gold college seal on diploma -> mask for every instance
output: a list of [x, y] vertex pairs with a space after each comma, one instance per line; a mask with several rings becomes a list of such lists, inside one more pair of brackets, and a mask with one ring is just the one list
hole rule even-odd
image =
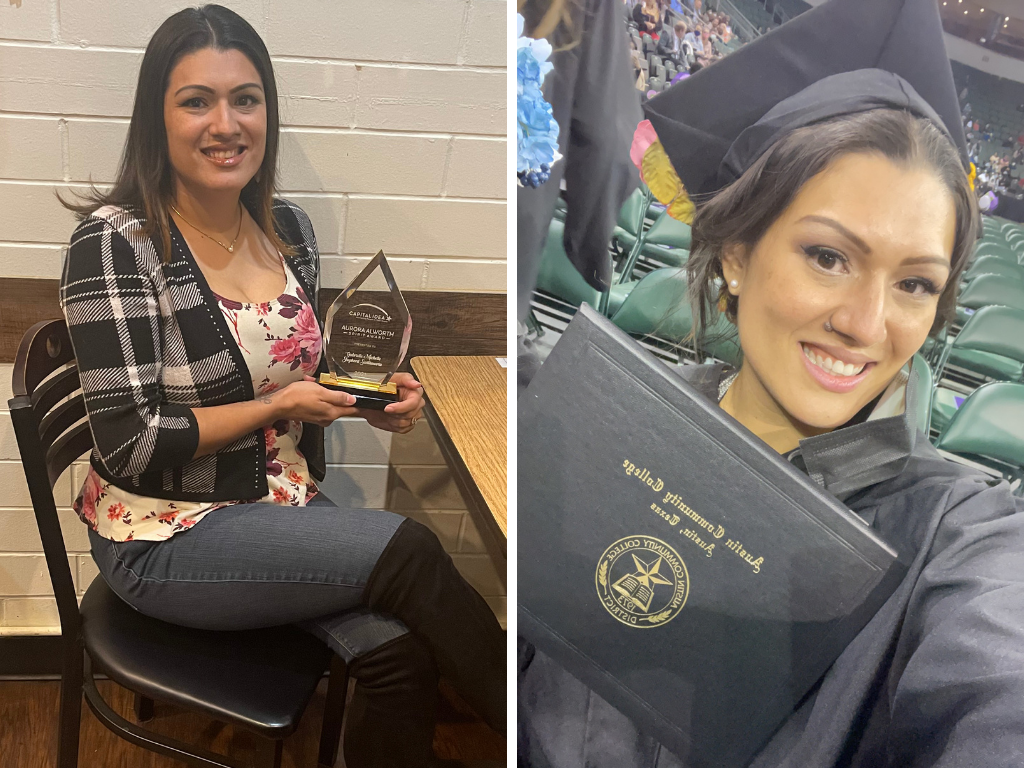
[[685, 563], [674, 549], [661, 540], [643, 535], [621, 538], [605, 550], [599, 561], [595, 577], [597, 592], [602, 604], [615, 619], [629, 626], [640, 628], [648, 628], [665, 624], [677, 615], [685, 604], [689, 591], [689, 578]]

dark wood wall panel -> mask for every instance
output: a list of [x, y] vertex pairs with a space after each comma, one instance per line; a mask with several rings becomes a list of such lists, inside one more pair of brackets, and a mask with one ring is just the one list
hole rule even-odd
[[[411, 291], [403, 294], [413, 320], [413, 331], [407, 358], [425, 355], [485, 355], [506, 356], [507, 298], [505, 294], [494, 294]], [[321, 299], [321, 317], [324, 317], [330, 304], [339, 293], [340, 289], [323, 289]], [[370, 297], [377, 292], [365, 292]]]
[[58, 280], [51, 279], [0, 278], [0, 363], [13, 363], [18, 346], [25, 331], [37, 322], [61, 317], [58, 294]]
[[[483, 355], [506, 356], [507, 298], [506, 294], [457, 292], [411, 291], [404, 294], [413, 320], [413, 334], [407, 359], [422, 355]], [[38, 321], [62, 317], [58, 300], [58, 280], [52, 279], [0, 278], [0, 363], [12, 363], [24, 332]], [[321, 312], [325, 310], [339, 293], [339, 289], [324, 289], [321, 298]]]

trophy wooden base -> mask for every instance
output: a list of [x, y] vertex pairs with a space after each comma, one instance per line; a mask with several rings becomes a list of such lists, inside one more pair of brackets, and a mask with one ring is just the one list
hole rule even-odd
[[388, 405], [398, 401], [397, 386], [391, 382], [381, 385], [375, 383], [340, 377], [336, 377], [331, 374], [324, 373], [319, 376], [319, 384], [324, 387], [333, 390], [346, 392], [355, 396], [356, 401], [353, 407], [379, 410], [383, 410]]

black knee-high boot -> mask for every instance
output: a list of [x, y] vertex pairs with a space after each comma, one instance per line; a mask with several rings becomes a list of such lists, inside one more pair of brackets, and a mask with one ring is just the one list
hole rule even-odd
[[388, 613], [398, 618], [429, 647], [441, 675], [450, 681], [460, 695], [490, 727], [504, 735], [506, 728], [505, 636], [491, 610], [483, 599], [462, 577], [434, 534], [422, 525], [408, 518], [399, 526], [371, 573], [365, 592], [365, 602], [371, 610]]
[[357, 680], [349, 711], [343, 743], [346, 765], [350, 768], [425, 768], [433, 764], [432, 746], [438, 703], [438, 672], [431, 652], [419, 638], [412, 634], [406, 634], [353, 661], [349, 673]]

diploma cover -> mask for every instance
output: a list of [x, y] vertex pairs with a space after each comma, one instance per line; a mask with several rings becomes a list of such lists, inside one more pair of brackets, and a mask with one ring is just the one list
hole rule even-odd
[[906, 570], [893, 551], [862, 520], [602, 316], [583, 305], [518, 402], [518, 628], [523, 635], [693, 768], [745, 766], [901, 582]]

